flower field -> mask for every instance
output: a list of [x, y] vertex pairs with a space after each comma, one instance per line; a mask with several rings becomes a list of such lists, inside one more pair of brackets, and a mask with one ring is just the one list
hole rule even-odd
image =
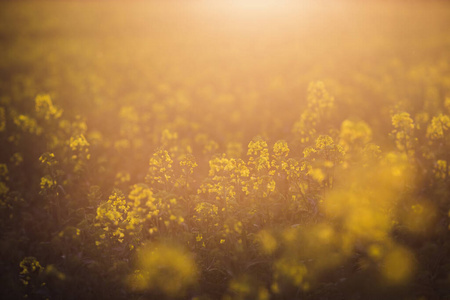
[[259, 1], [27, 1], [0, 1], [0, 299], [394, 299], [450, 299], [450, 44], [450, 1]]

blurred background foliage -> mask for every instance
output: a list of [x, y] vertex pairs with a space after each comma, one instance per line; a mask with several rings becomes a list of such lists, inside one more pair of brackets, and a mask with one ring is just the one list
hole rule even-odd
[[450, 299], [450, 200], [450, 6], [448, 2], [394, 1], [304, 1], [294, 2], [241, 1], [1, 1], [0, 8], [0, 278], [2, 299], [295, 299]]

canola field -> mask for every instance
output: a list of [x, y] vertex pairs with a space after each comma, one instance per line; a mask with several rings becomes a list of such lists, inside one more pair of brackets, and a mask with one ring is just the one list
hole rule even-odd
[[0, 11], [0, 299], [378, 299], [450, 300], [450, 2], [444, 1], [174, 1], [1, 1]]

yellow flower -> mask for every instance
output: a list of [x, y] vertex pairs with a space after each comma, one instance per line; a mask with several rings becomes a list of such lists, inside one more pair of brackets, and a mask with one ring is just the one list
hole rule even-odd
[[287, 157], [289, 153], [290, 150], [288, 146], [286, 141], [282, 140], [278, 141], [274, 144], [273, 149], [274, 155], [278, 157], [283, 157], [281, 156]]
[[201, 234], [198, 234], [196, 238], [197, 243], [198, 242], [202, 241], [203, 238]]
[[86, 152], [88, 151], [89, 143], [86, 139], [83, 134], [79, 134], [81, 135], [73, 136], [70, 139], [69, 145], [70, 147], [73, 151], [80, 151], [84, 150]]
[[144, 247], [137, 250], [137, 262], [136, 269], [132, 274], [128, 276], [127, 281], [128, 285], [135, 291], [158, 291], [170, 298], [186, 298], [185, 295], [186, 290], [197, 282], [197, 267], [192, 257], [182, 249], [175, 246], [163, 244], [154, 244], [150, 247]]
[[172, 181], [173, 176], [173, 172], [172, 167], [173, 161], [168, 152], [168, 151], [161, 149], [153, 154], [149, 161], [149, 168], [148, 173], [146, 177], [146, 181], [152, 184], [166, 184]]
[[301, 115], [299, 120], [293, 125], [293, 132], [296, 133], [301, 143], [308, 143], [316, 134], [317, 125], [328, 115], [334, 105], [334, 99], [325, 88], [323, 82], [310, 82], [308, 89], [307, 98], [308, 106]]
[[28, 116], [21, 114], [21, 115], [14, 117], [14, 124], [15, 124], [24, 131], [27, 132], [38, 135], [42, 134], [43, 130], [39, 125], [38, 127], [36, 120]]
[[52, 179], [49, 175], [45, 175], [47, 176], [42, 177], [40, 183], [41, 190], [42, 189], [47, 189], [51, 188], [56, 185], [56, 181]]
[[58, 119], [62, 114], [62, 109], [59, 109], [54, 106], [51, 99], [49, 95], [38, 95], [35, 100], [35, 108], [37, 113], [43, 116], [47, 120], [52, 119], [50, 118]]
[[447, 133], [447, 132], [450, 127], [450, 117], [447, 115], [440, 114], [432, 119], [431, 124], [428, 126], [427, 131], [427, 137], [433, 140], [443, 139]]
[[44, 165], [48, 167], [54, 166], [57, 162], [55, 158], [55, 157], [54, 153], [46, 152], [39, 157], [39, 161]]

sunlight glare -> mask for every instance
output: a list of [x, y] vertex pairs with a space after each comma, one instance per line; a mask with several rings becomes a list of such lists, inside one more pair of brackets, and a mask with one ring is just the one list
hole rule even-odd
[[295, 8], [301, 8], [301, 10], [308, 10], [316, 5], [312, 2], [308, 0], [297, 1], [283, 0], [275, 1], [277, 0], [233, 0], [222, 2], [218, 1], [204, 2], [204, 4], [212, 7], [217, 6], [232, 14], [244, 17], [265, 16], [270, 16], [274, 15], [283, 14], [290, 12]]

